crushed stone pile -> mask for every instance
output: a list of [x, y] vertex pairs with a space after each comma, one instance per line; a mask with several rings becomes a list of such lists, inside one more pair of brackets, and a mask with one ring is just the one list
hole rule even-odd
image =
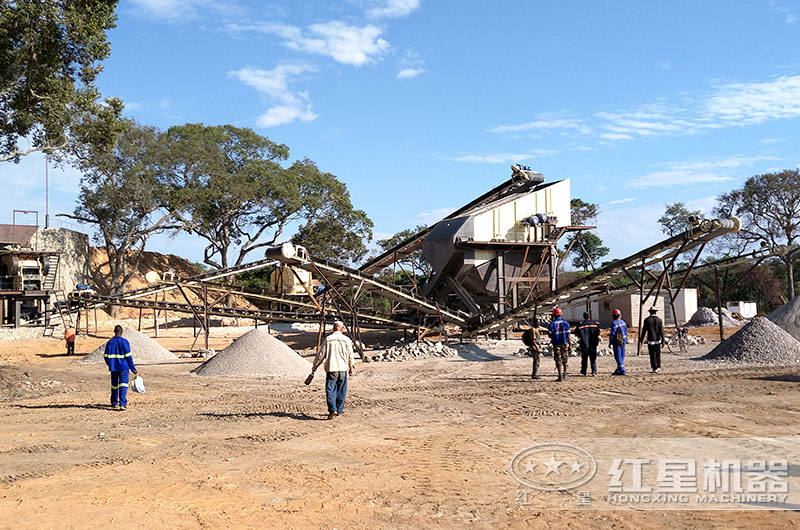
[[767, 318], [796, 339], [800, 341], [800, 296], [797, 296], [768, 315]]
[[705, 360], [725, 363], [771, 365], [795, 365], [800, 364], [800, 343], [789, 334], [765, 317], [755, 317], [732, 336], [722, 342], [700, 360]]
[[444, 344], [440, 341], [434, 342], [426, 341], [414, 342], [416, 341], [406, 342], [398, 340], [393, 346], [371, 357], [372, 361], [387, 362], [398, 362], [407, 361], [413, 359], [421, 359], [433, 357], [452, 357], [457, 356], [457, 351]]
[[[685, 325], [690, 326], [704, 327], [709, 326], [719, 326], [719, 318], [716, 309], [705, 307], [700, 307], [692, 316], [688, 323]], [[722, 307], [723, 326], [732, 327], [740, 327], [743, 323], [733, 317], [731, 313], [726, 309]]]
[[[687, 335], [684, 338], [688, 346], [694, 346], [699, 345], [706, 344], [707, 341], [705, 337], [701, 336]], [[665, 342], [670, 345], [673, 346], [678, 344], [678, 335], [676, 331], [672, 333], [665, 333]]]
[[[128, 340], [130, 344], [133, 360], [135, 364], [146, 364], [177, 360], [176, 356], [153, 339], [131, 328], [124, 328], [122, 336]], [[89, 354], [78, 361], [84, 364], [104, 363], [104, 353], [106, 344], [104, 343]]]
[[271, 376], [303, 378], [311, 372], [311, 363], [303, 358], [296, 352], [264, 329], [256, 328], [238, 338], [226, 348], [219, 352], [194, 370], [196, 374], [202, 376], [267, 377]]

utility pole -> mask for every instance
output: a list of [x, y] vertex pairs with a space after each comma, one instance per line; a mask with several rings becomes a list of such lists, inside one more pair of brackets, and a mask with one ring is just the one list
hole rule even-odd
[[45, 229], [49, 228], [49, 160], [47, 154], [44, 155], [45, 161], [45, 203], [46, 207], [45, 220]]

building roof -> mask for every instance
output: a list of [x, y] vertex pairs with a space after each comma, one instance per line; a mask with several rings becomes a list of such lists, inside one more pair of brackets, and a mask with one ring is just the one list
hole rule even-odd
[[0, 224], [0, 243], [11, 243], [18, 244], [22, 246], [29, 246], [32, 237], [39, 227], [32, 225], [22, 225]]

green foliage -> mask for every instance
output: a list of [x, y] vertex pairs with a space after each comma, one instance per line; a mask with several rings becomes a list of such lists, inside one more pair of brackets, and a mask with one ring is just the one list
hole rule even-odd
[[[718, 204], [714, 211], [716, 215], [723, 217], [736, 216], [742, 221], [742, 229], [733, 237], [746, 245], [754, 245], [764, 241], [773, 249], [783, 246], [790, 250], [800, 242], [800, 172], [796, 169], [753, 176], [748, 179], [742, 187], [721, 195], [718, 199]], [[780, 257], [788, 269], [787, 288], [789, 300], [795, 296], [794, 269], [795, 253], [787, 252]]]
[[571, 219], [572, 225], [579, 226], [588, 226], [590, 222], [593, 222], [599, 213], [599, 206], [596, 204], [586, 202], [579, 198], [574, 198], [570, 200], [571, 214]]
[[691, 224], [689, 220], [692, 216], [698, 218], [702, 216], [702, 212], [699, 210], [691, 211], [686, 208], [683, 202], [676, 202], [676, 203], [665, 205], [665, 213], [657, 220], [662, 226], [662, 232], [669, 235], [671, 237], [687, 230]]
[[205, 126], [200, 123], [171, 127], [164, 136], [163, 143], [166, 154], [165, 171], [176, 191], [170, 202], [170, 210], [182, 223], [183, 229], [207, 240], [204, 263], [218, 269], [241, 264], [246, 256], [257, 249], [276, 244], [290, 226], [301, 222], [301, 227], [295, 241], [305, 245], [311, 253], [324, 257], [353, 259], [365, 253], [362, 238], [371, 236], [372, 224], [363, 211], [353, 209], [346, 187], [333, 174], [321, 172], [311, 160], [297, 161], [286, 169], [279, 163], [289, 157], [288, 146], [275, 143], [249, 129], [231, 126]]
[[[602, 241], [597, 235], [592, 232], [585, 230], [571, 233], [568, 237], [565, 250], [571, 243], [572, 265], [585, 271], [594, 266], [597, 261], [609, 253], [608, 247], [603, 246]], [[588, 203], [578, 198], [573, 198], [570, 203], [571, 209], [572, 224], [576, 226], [587, 226], [599, 213], [598, 204]]]
[[[98, 93], [94, 85], [97, 76], [101, 70], [99, 63], [110, 55], [110, 46], [105, 33], [115, 26], [115, 10], [119, 0], [3, 0], [0, 4], [0, 102], [0, 160], [19, 161], [20, 157], [34, 151], [60, 149], [66, 146], [70, 130], [80, 116], [95, 109]], [[31, 140], [29, 149], [19, 150], [18, 142], [22, 137]]]
[[[411, 274], [415, 276], [418, 272], [422, 274], [422, 284], [432, 274], [432, 267], [428, 261], [424, 257], [423, 251], [419, 249], [404, 257], [403, 262], [411, 265], [412, 269]], [[412, 229], [405, 229], [395, 234], [389, 238], [377, 241], [382, 250], [387, 251], [393, 248], [399, 244], [411, 238], [427, 228], [425, 225], [419, 225]]]
[[82, 222], [96, 225], [100, 241], [104, 244], [108, 254], [111, 273], [110, 287], [112, 292], [119, 292], [132, 275], [138, 264], [148, 238], [154, 234], [176, 226], [171, 224], [171, 216], [165, 210], [169, 193], [169, 188], [161, 173], [158, 163], [158, 131], [151, 127], [142, 126], [131, 120], [109, 120], [102, 123], [118, 134], [112, 148], [108, 148], [106, 139], [98, 144], [84, 144], [75, 153], [77, 164], [83, 173], [80, 185], [78, 204], [70, 217]]
[[276, 268], [277, 267], [272, 266], [253, 271], [244, 272], [236, 275], [235, 280], [235, 285], [251, 291], [262, 292], [267, 292], [271, 291], [269, 277]]

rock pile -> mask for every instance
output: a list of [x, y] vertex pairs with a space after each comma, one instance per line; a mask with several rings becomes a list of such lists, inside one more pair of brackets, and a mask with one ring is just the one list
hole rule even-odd
[[800, 296], [797, 296], [768, 315], [767, 318], [796, 339], [800, 341]]
[[782, 329], [765, 317], [756, 317], [726, 340], [722, 342], [705, 356], [699, 359], [725, 363], [769, 365], [795, 365], [800, 364], [800, 343]]
[[[151, 338], [131, 328], [124, 328], [122, 336], [130, 342], [132, 356], [135, 364], [147, 364], [168, 361], [173, 361], [177, 359], [175, 355]], [[105, 343], [78, 361], [84, 364], [104, 363], [104, 359]]]
[[[700, 307], [693, 315], [686, 325], [702, 327], [719, 325], [719, 318], [716, 310], [708, 307]], [[730, 312], [726, 309], [722, 307], [723, 326], [732, 327], [738, 327], [742, 325], [742, 322], [734, 318]]]
[[[707, 342], [705, 338], [706, 337], [689, 335], [687, 334], [684, 338], [688, 346], [694, 346], [704, 344]], [[666, 343], [672, 346], [678, 345], [678, 335], [676, 332], [669, 334], [665, 334], [665, 339]]]
[[262, 328], [256, 328], [243, 335], [194, 370], [197, 375], [204, 376], [263, 377], [271, 376], [301, 378], [307, 376], [311, 371], [311, 363], [303, 358], [291, 348]]
[[425, 341], [417, 341], [405, 342], [399, 339], [393, 346], [371, 357], [371, 361], [388, 362], [398, 362], [407, 361], [413, 359], [422, 359], [432, 357], [452, 357], [457, 356], [457, 351], [444, 344], [440, 341], [435, 342]]

